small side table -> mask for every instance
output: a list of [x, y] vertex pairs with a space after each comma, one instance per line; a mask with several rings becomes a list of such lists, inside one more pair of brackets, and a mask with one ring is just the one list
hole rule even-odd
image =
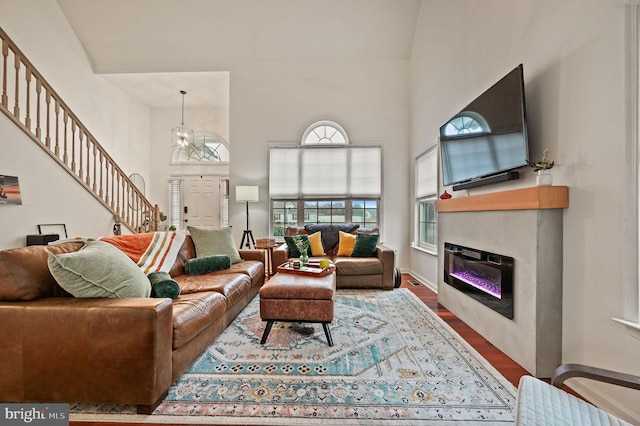
[[276, 272], [275, 268], [273, 264], [273, 250], [278, 246], [276, 245], [263, 244], [258, 241], [255, 246], [256, 249], [261, 249], [267, 252], [265, 268], [265, 272], [268, 277], [273, 276]]

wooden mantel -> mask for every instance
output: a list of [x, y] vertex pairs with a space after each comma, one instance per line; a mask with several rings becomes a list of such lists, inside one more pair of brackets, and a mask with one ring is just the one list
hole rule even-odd
[[534, 187], [469, 196], [436, 201], [436, 211], [440, 213], [445, 212], [482, 211], [515, 210], [546, 209], [559, 209], [568, 207], [568, 187], [564, 186], [536, 186]]

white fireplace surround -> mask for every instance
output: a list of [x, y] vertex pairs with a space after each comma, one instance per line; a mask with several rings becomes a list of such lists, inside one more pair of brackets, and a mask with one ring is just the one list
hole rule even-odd
[[533, 375], [537, 377], [550, 377], [562, 359], [562, 244], [563, 208], [568, 207], [568, 189], [564, 187], [536, 187], [510, 191], [437, 201], [440, 253], [444, 253], [444, 241], [508, 256], [514, 257], [514, 320], [508, 319], [444, 282], [443, 278], [444, 256], [438, 256], [438, 302], [449, 310]]

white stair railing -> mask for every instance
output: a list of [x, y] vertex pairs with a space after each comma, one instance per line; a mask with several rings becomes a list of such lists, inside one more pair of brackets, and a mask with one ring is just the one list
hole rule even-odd
[[2, 90], [0, 101], [0, 109], [53, 159], [61, 166], [108, 209], [114, 216], [114, 221], [120, 222], [134, 232], [145, 232], [157, 230], [159, 219], [159, 207], [149, 202], [111, 157], [18, 48], [0, 27], [0, 38], [2, 42], [2, 67], [0, 71]]

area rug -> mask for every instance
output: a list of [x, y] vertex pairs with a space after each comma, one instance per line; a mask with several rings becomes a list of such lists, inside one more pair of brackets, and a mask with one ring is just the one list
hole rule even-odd
[[335, 320], [330, 326], [335, 346], [328, 346], [321, 324], [275, 323], [265, 345], [259, 343], [265, 324], [259, 318], [259, 298], [254, 299], [231, 324], [170, 388], [167, 398], [150, 416], [136, 415], [134, 406], [92, 405], [82, 404], [72, 405], [70, 420], [146, 422], [159, 423], [254, 424], [400, 424], [469, 425], [512, 424], [514, 419], [513, 412], [516, 389], [453, 330], [406, 288], [389, 291], [355, 290], [338, 290], [336, 297]]

